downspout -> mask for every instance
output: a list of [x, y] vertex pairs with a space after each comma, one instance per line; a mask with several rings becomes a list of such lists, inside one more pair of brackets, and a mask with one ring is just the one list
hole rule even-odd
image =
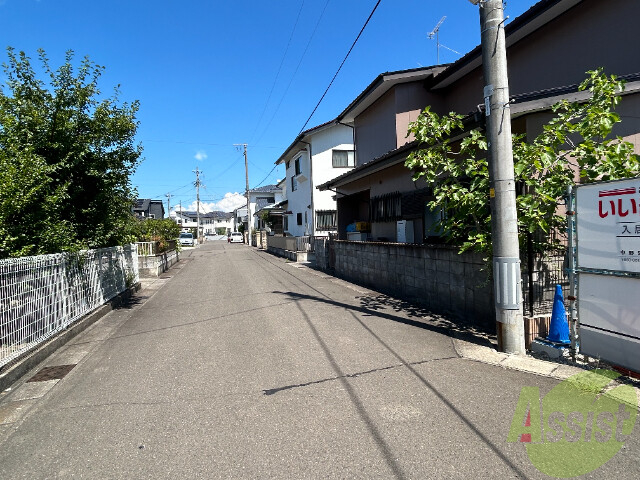
[[310, 169], [309, 173], [310, 191], [310, 197], [311, 219], [311, 228], [310, 235], [315, 237], [315, 213], [314, 198], [313, 171], [312, 150], [311, 143], [305, 142], [301, 140], [301, 142], [307, 145], [306, 149], [309, 157], [309, 165]]

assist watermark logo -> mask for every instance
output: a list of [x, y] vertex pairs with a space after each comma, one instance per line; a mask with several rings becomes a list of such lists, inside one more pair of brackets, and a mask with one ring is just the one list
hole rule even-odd
[[595, 370], [580, 373], [558, 384], [541, 401], [538, 387], [523, 387], [513, 416], [507, 442], [524, 442], [529, 459], [539, 471], [553, 477], [568, 478], [592, 472], [615, 456], [632, 433], [636, 421], [638, 400], [636, 392], [630, 385], [620, 385], [607, 390], [610, 383], [621, 375], [616, 372], [607, 370]]

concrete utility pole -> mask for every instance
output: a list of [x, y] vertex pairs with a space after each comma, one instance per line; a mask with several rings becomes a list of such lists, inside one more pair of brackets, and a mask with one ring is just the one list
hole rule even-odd
[[168, 192], [165, 196], [167, 197], [168, 211], [167, 209], [168, 214], [168, 218], [172, 218], [170, 216], [170, 199], [172, 195], [169, 193]]
[[193, 172], [196, 173], [196, 182], [195, 182], [197, 198], [197, 209], [196, 214], [197, 214], [196, 237], [196, 242], [199, 243], [200, 235], [199, 236], [200, 230], [200, 199], [199, 194], [200, 182], [199, 175], [201, 173], [197, 167]]
[[518, 232], [510, 115], [508, 78], [504, 23], [503, 0], [468, 0], [475, 4], [480, 3], [480, 14], [483, 69], [485, 81], [484, 95], [485, 101], [490, 183], [490, 195], [492, 218], [492, 233], [494, 289], [499, 350], [507, 353], [518, 354], [525, 354]]
[[242, 146], [243, 148], [245, 167], [246, 191], [246, 198], [247, 220], [247, 225], [245, 231], [247, 234], [247, 244], [251, 246], [251, 235], [250, 226], [251, 222], [250, 211], [250, 203], [249, 186], [248, 165], [247, 148], [248, 144], [234, 144], [234, 146]]

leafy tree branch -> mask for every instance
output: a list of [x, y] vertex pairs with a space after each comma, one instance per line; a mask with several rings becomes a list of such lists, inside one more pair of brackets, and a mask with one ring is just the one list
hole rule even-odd
[[[522, 135], [513, 135], [513, 149], [515, 178], [520, 190], [517, 200], [518, 219], [522, 242], [526, 234], [564, 230], [565, 218], [558, 213], [558, 205], [562, 203], [568, 185], [633, 177], [640, 174], [640, 159], [634, 152], [633, 144], [611, 134], [620, 117], [614, 110], [621, 100], [625, 84], [614, 75], [608, 76], [599, 69], [589, 72], [586, 80], [580, 84], [579, 91], [589, 91], [589, 99], [583, 102], [561, 101], [552, 107], [553, 117], [532, 142], [527, 143]], [[433, 187], [435, 199], [428, 204], [430, 208], [445, 207], [446, 214], [439, 226], [448, 242], [461, 246], [461, 251], [472, 250], [487, 253], [491, 252], [491, 216], [489, 200], [489, 175], [486, 157], [487, 141], [480, 129], [465, 131], [462, 115], [453, 113], [440, 117], [427, 107], [409, 127], [409, 133], [421, 142], [421, 148], [409, 155], [405, 165], [414, 172], [414, 180], [422, 178]], [[538, 244], [543, 251], [558, 247], [548, 238]]]

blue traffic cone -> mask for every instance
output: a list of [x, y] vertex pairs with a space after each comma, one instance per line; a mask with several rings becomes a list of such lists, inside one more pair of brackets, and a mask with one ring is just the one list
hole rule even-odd
[[560, 285], [556, 285], [556, 289], [553, 306], [549, 332], [547, 339], [552, 342], [564, 344], [570, 344], [569, 330], [564, 303], [562, 289]]

